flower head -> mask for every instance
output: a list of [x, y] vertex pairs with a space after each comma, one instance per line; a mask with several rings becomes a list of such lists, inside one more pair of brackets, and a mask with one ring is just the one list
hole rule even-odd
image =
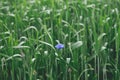
[[58, 49], [60, 49], [64, 48], [64, 44], [58, 43], [55, 47]]

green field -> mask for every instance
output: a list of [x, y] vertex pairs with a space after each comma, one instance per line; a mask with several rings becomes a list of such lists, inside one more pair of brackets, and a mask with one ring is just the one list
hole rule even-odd
[[[0, 80], [120, 80], [120, 0], [0, 0]], [[58, 49], [57, 44], [61, 44]]]

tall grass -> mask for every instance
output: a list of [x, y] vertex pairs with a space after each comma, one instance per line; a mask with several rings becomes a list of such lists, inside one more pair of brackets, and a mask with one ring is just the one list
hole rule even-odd
[[[120, 80], [120, 40], [120, 12], [120, 1], [118, 0], [60, 0], [1, 0], [0, 3], [0, 61], [0, 80]], [[62, 49], [56, 49], [55, 47], [58, 43], [62, 43], [65, 47]]]

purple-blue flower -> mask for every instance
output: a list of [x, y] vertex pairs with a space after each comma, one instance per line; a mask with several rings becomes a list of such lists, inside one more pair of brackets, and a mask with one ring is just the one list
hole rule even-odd
[[64, 44], [58, 43], [55, 47], [58, 49], [60, 49], [64, 48]]

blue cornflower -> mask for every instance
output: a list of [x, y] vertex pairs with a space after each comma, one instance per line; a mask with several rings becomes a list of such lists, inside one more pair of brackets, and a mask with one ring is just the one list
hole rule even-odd
[[55, 47], [58, 49], [60, 49], [64, 48], [64, 44], [58, 43]]

